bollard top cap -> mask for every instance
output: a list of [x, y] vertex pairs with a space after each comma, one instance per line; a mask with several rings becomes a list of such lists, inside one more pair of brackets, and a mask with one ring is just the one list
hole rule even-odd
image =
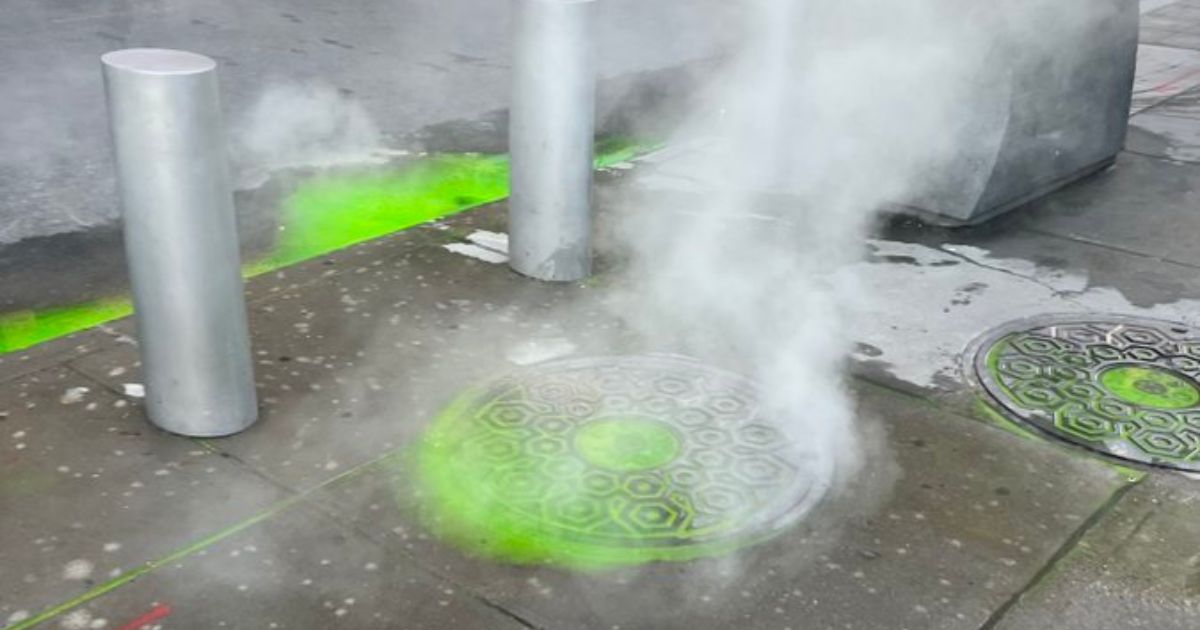
[[137, 48], [114, 51], [105, 54], [100, 58], [103, 64], [113, 68], [143, 74], [178, 75], [198, 74], [210, 71], [216, 68], [216, 62], [209, 57], [195, 53], [170, 49]]

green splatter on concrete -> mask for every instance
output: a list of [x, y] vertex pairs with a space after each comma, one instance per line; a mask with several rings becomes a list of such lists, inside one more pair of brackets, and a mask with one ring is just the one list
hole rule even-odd
[[280, 241], [274, 251], [254, 265], [257, 269], [272, 270], [475, 207], [504, 199], [508, 192], [508, 161], [506, 156], [460, 155], [444, 155], [417, 162], [397, 173], [369, 173], [347, 176], [320, 176], [306, 183], [285, 202]]
[[[397, 502], [411, 505], [410, 488], [416, 487], [416, 508], [425, 527], [446, 542], [471, 555], [515, 565], [546, 565], [587, 572], [659, 562], [681, 562], [724, 555], [768, 540], [783, 530], [709, 539], [704, 538], [728, 525], [723, 521], [692, 528], [693, 506], [700, 499], [678, 487], [665, 496], [681, 511], [669, 520], [645, 521], [635, 528], [628, 519], [645, 508], [654, 508], [648, 499], [658, 491], [636, 486], [641, 481], [656, 479], [655, 467], [673, 458], [680, 448], [677, 441], [651, 422], [636, 418], [596, 422], [594, 431], [582, 430], [574, 438], [580, 456], [596, 467], [582, 476], [582, 488], [562, 481], [580, 471], [573, 455], [538, 455], [539, 438], [520, 445], [511, 440], [522, 432], [477, 433], [478, 425], [461, 421], [479, 411], [478, 400], [489, 392], [481, 388], [469, 390], [448, 404], [402, 460], [394, 461]], [[503, 410], [495, 408], [495, 422], [504, 423]], [[675, 517], [684, 517], [684, 526], [675, 522]]]
[[1099, 462], [1116, 472], [1130, 482], [1139, 482], [1145, 477], [1147, 473], [1134, 467], [1123, 465], [1110, 458], [1105, 458], [1091, 451], [1070, 447], [1052, 440], [1047, 440], [1045, 435], [1009, 417], [986, 400], [980, 398], [975, 401], [974, 408], [976, 417], [988, 424], [1002, 430], [1023, 438], [1052, 444], [1056, 447], [1078, 456], [1084, 456]]
[[[506, 198], [508, 191], [509, 162], [507, 155], [445, 154], [417, 160], [392, 171], [318, 176], [303, 184], [282, 203], [280, 237], [274, 248], [261, 258], [245, 263], [243, 271], [247, 279], [362, 242]], [[127, 295], [68, 305], [0, 314], [0, 354], [17, 351], [130, 315], [134, 311]], [[595, 167], [602, 168], [628, 160], [662, 146], [658, 143], [642, 142], [623, 136], [598, 141]]]
[[0, 315], [0, 353], [24, 349], [40, 343], [130, 315], [133, 309], [128, 298], [121, 297], [97, 300], [76, 304], [37, 310], [24, 310]]
[[1041, 440], [1042, 436], [1029, 428], [1013, 420], [994, 408], [987, 402], [981, 399], [976, 399], [974, 407], [977, 416], [988, 424], [1017, 436], [1028, 439]]

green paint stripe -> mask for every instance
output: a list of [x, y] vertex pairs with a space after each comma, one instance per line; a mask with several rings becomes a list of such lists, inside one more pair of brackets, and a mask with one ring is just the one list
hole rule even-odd
[[166, 565], [180, 560], [242, 531], [288, 508], [302, 500], [302, 495], [297, 495], [274, 505], [251, 518], [220, 531], [178, 550], [163, 558], [145, 563], [140, 567], [102, 584], [73, 599], [48, 609], [33, 617], [10, 628], [9, 630], [25, 630], [47, 621], [89, 602]]
[[400, 449], [395, 449], [337, 475], [312, 488], [278, 502], [245, 520], [230, 526], [177, 550], [162, 558], [146, 562], [140, 567], [106, 582], [72, 599], [44, 610], [36, 615], [5, 630], [26, 630], [71, 611], [139, 578], [170, 564], [176, 562], [214, 545], [270, 518], [304, 501], [311, 495], [318, 491], [341, 481], [360, 475], [397, 454]]
[[[243, 275], [248, 279], [363, 242], [504, 199], [508, 196], [509, 161], [507, 155], [445, 154], [418, 160], [391, 172], [375, 171], [317, 176], [303, 184], [283, 202], [279, 218], [282, 229], [275, 247], [260, 259], [244, 264]], [[127, 295], [44, 309], [0, 313], [0, 354], [24, 349], [128, 316], [134, 311]], [[663, 146], [659, 143], [641, 142], [628, 138], [608, 138], [597, 143], [596, 169], [628, 160]]]

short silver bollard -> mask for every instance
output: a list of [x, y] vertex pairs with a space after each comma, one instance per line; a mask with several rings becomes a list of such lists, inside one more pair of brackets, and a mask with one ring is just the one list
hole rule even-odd
[[102, 61], [122, 206], [125, 249], [131, 280], [146, 390], [146, 407], [151, 421], [165, 430], [186, 436], [211, 437], [230, 435], [248, 428], [258, 417], [235, 217], [214, 61], [195, 53], [158, 49], [129, 49], [104, 54]]
[[509, 213], [509, 243], [510, 267], [523, 275], [546, 281], [575, 281], [588, 277], [591, 269], [591, 200], [596, 81], [595, 46], [593, 28], [596, 0], [513, 0], [514, 16], [513, 44], [514, 48], [512, 97], [510, 118], [511, 186]]

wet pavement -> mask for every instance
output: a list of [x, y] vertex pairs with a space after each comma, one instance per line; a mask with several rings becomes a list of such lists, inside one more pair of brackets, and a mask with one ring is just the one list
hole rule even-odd
[[81, 597], [65, 614], [118, 625], [168, 605], [167, 627], [320, 627], [340, 621], [350, 627], [391, 627], [401, 618], [419, 627], [519, 625], [542, 628], [787, 627], [845, 627], [976, 628], [1028, 586], [1052, 559], [1132, 483], [1131, 473], [1053, 445], [1012, 435], [923, 398], [858, 379], [853, 387], [861, 423], [870, 430], [869, 462], [851, 490], [827, 502], [799, 527], [731, 557], [592, 574], [512, 566], [464, 554], [426, 530], [419, 515], [405, 450], [448, 397], [494, 373], [514, 368], [525, 346], [562, 339], [576, 356], [645, 351], [600, 304], [603, 287], [535, 285], [496, 265], [445, 250], [457, 229], [495, 228], [504, 221], [502, 206], [403, 233], [251, 282], [251, 317], [263, 414], [260, 424], [232, 439], [199, 441], [167, 436], [147, 425], [125, 387], [140, 380], [135, 347], [115, 336], [65, 363], [6, 380], [6, 501], [3, 564], [26, 568], [4, 592], [16, 594], [5, 616], [32, 614]]
[[[0, 39], [6, 69], [0, 87], [7, 97], [0, 105], [0, 143], [7, 147], [0, 157], [0, 245], [40, 236], [100, 228], [114, 222], [117, 214], [99, 57], [107, 51], [137, 47], [179, 48], [207, 55], [219, 62], [223, 104], [229, 124], [240, 132], [255, 126], [256, 107], [279, 126], [252, 143], [262, 150], [235, 151], [249, 163], [268, 168], [286, 150], [329, 142], [329, 132], [365, 122], [372, 131], [361, 135], [364, 142], [413, 151], [446, 150], [420, 133], [428, 127], [450, 121], [473, 121], [507, 107], [509, 3], [468, 0], [363, 0], [347, 8], [316, 0], [270, 0], [251, 4], [227, 0], [14, 0], [5, 3]], [[710, 16], [725, 3], [667, 0], [650, 3], [608, 0], [598, 13], [599, 69], [606, 80], [678, 65], [716, 55], [730, 36]], [[621, 116], [604, 100], [599, 111], [602, 121]], [[668, 27], [674, 36], [659, 36]]]
[[[465, 553], [429, 529], [412, 476], [412, 445], [444, 404], [458, 393], [497, 374], [541, 359], [670, 351], [636, 335], [606, 299], [621, 280], [601, 242], [601, 275], [572, 286], [529, 282], [500, 265], [450, 250], [478, 231], [503, 232], [506, 208], [500, 202], [255, 277], [247, 287], [262, 420], [241, 436], [194, 441], [160, 432], [144, 421], [137, 390], [141, 371], [127, 319], [0, 357], [0, 627], [93, 628], [592, 628], [618, 630], [673, 628], [834, 629], [1194, 629], [1200, 625], [1200, 481], [1165, 471], [1127, 467], [1007, 423], [986, 405], [963, 371], [963, 352], [982, 333], [1009, 320], [1046, 313], [1109, 313], [1151, 316], [1200, 325], [1200, 251], [1189, 236], [1199, 229], [1200, 125], [1193, 101], [1200, 86], [1200, 3], [1145, 2], [1142, 63], [1128, 149], [1112, 169], [981, 227], [947, 231], [896, 218], [875, 229], [858, 270], [870, 299], [850, 324], [858, 346], [847, 381], [864, 437], [864, 469], [804, 521], [757, 545], [711, 559], [593, 572], [510, 564]], [[694, 184], [676, 182], [671, 149], [599, 175], [600, 221], [639, 196], [686, 198]]]

